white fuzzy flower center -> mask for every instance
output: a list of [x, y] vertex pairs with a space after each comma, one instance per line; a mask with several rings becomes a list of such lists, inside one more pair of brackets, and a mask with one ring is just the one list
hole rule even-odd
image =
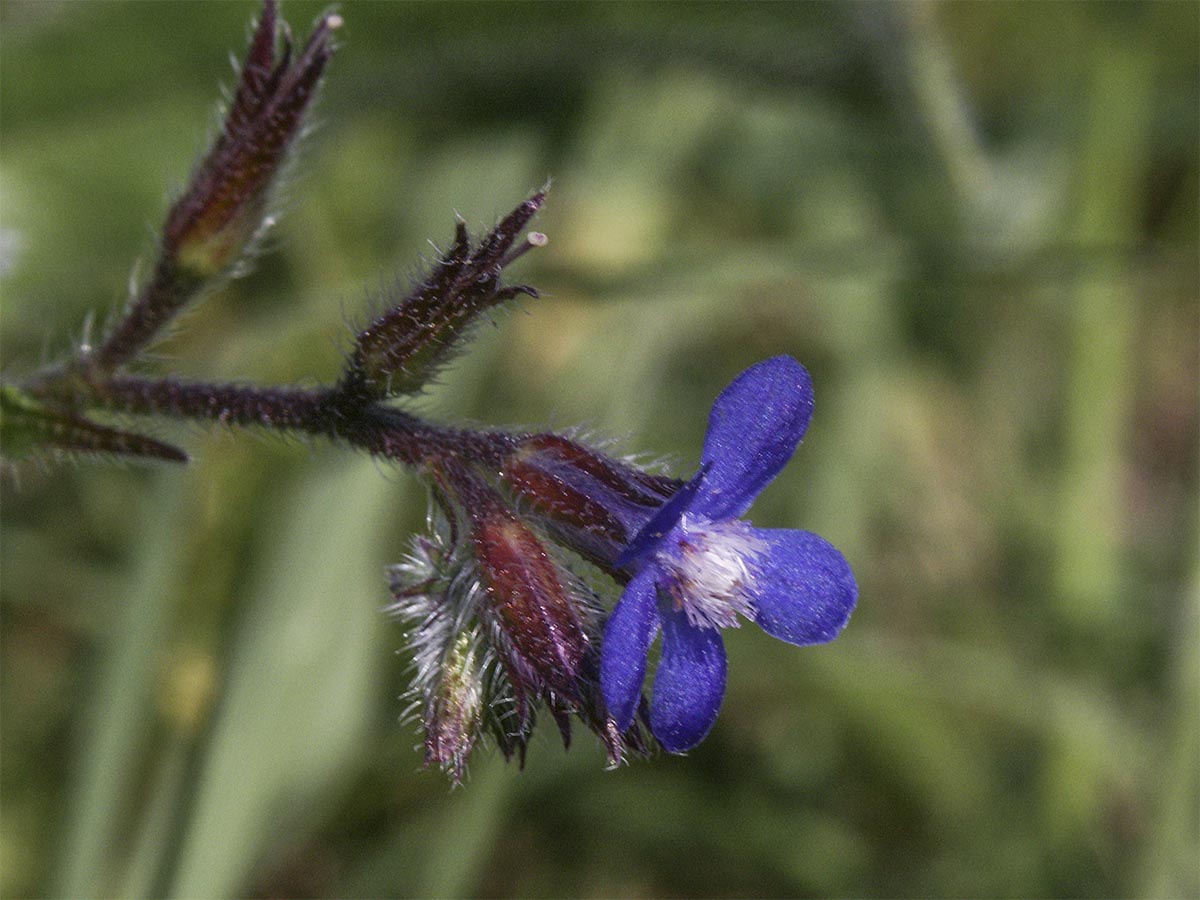
[[758, 538], [749, 524], [740, 520], [711, 521], [701, 517], [685, 514], [656, 555], [659, 563], [671, 574], [670, 582], [665, 585], [677, 609], [682, 609], [692, 626], [718, 629], [738, 626], [738, 614], [752, 619], [755, 612], [752, 596], [754, 585], [754, 561], [766, 548], [765, 542]]

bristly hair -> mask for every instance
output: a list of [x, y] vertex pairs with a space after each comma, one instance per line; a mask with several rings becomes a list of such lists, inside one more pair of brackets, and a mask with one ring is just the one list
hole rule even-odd
[[465, 777], [468, 754], [483, 740], [490, 738], [504, 755], [522, 765], [542, 707], [555, 719], [565, 747], [571, 744], [571, 717], [577, 717], [604, 745], [610, 765], [617, 765], [630, 756], [646, 756], [652, 745], [639, 723], [621, 734], [608, 719], [599, 687], [597, 649], [602, 632], [605, 611], [599, 596], [556, 547], [552, 554], [583, 621], [592, 651], [584, 659], [579, 679], [568, 696], [546, 684], [535, 672], [524, 670], [503, 624], [488, 604], [481, 573], [467, 542], [460, 545], [449, 535], [449, 523], [436, 506], [432, 508], [433, 535], [415, 538], [404, 560], [388, 570], [393, 602], [387, 609], [406, 624], [405, 641], [411, 657], [412, 679], [404, 697], [404, 720], [421, 720], [426, 766], [439, 765], [456, 785]]

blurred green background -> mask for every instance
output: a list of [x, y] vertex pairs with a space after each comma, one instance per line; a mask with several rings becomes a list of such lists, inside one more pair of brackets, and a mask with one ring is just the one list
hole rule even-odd
[[[551, 199], [537, 224], [552, 240], [513, 271], [546, 294], [497, 320], [420, 406], [426, 414], [500, 424], [588, 427], [692, 471], [712, 398], [744, 366], [790, 352], [812, 370], [818, 407], [805, 445], [753, 511], [756, 524], [817, 530], [847, 553], [862, 587], [859, 607], [842, 639], [797, 651], [748, 628], [729, 633], [730, 687], [716, 730], [697, 751], [608, 771], [588, 734], [567, 755], [544, 727], [524, 772], [478, 754], [463, 790], [421, 768], [414, 725], [398, 722], [406, 671], [401, 627], [384, 617], [385, 569], [424, 525], [425, 495], [406, 474], [334, 447], [191, 426], [172, 432], [195, 456], [188, 469], [90, 463], [25, 469], [4, 481], [0, 893], [17, 896], [1197, 896], [1200, 757], [1197, 540], [1199, 7], [1194, 4], [344, 4], [341, 43], [280, 227], [253, 274], [211, 297], [158, 352], [157, 367], [199, 377], [317, 383], [335, 379], [352, 324], [450, 234], [455, 210], [480, 230], [553, 175]], [[5, 3], [0, 8], [0, 244], [4, 371], [15, 374], [57, 355], [122, 303], [134, 260], [150, 261], [154, 231], [213, 126], [218, 83], [231, 84], [227, 53], [242, 50], [254, 4]], [[302, 34], [322, 7], [293, 1], [283, 11]]]

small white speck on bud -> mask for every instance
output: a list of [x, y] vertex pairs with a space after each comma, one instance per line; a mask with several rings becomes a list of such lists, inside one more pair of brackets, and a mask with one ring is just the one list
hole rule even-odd
[[549, 241], [548, 236], [541, 232], [529, 232], [524, 239], [510, 250], [502, 259], [500, 264], [502, 268], [510, 265], [530, 250], [546, 246]]

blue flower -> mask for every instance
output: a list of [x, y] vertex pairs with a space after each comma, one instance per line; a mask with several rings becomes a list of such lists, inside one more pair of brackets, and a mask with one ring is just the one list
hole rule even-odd
[[845, 625], [856, 602], [857, 586], [847, 561], [829, 542], [807, 531], [755, 528], [739, 518], [788, 461], [806, 431], [813, 407], [811, 379], [804, 367], [788, 356], [778, 356], [747, 369], [724, 390], [712, 408], [699, 472], [639, 530], [616, 563], [633, 575], [606, 626], [602, 649], [601, 682], [606, 705], [619, 730], [631, 725], [640, 700], [650, 648], [661, 629], [663, 642], [650, 705], [650, 728], [665, 749], [678, 753], [696, 746], [713, 726], [724, 695], [727, 665], [720, 629], [739, 625], [738, 616], [754, 621], [767, 633], [791, 644], [804, 645], [831, 641]]

